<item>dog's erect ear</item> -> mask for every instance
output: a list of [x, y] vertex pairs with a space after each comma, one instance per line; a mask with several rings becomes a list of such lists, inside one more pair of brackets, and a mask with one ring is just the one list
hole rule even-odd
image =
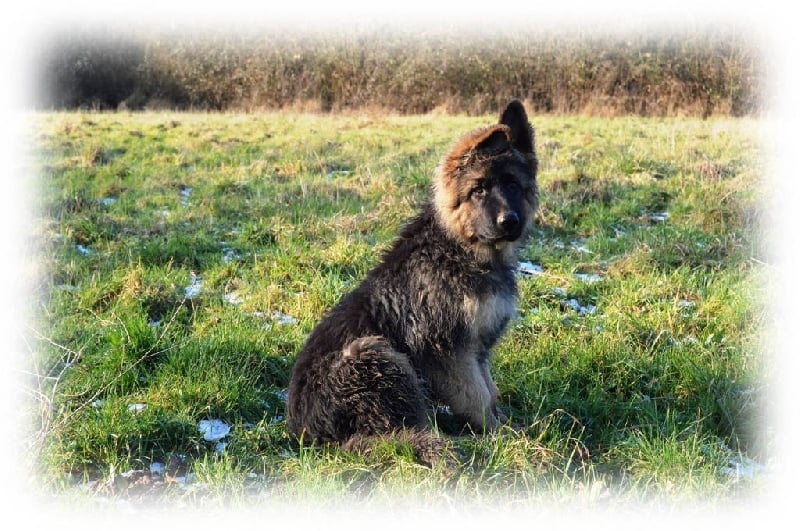
[[479, 135], [474, 139], [475, 143], [472, 149], [473, 151], [485, 153], [491, 155], [500, 153], [509, 149], [511, 140], [509, 130], [504, 127], [496, 127], [484, 130], [482, 135]]
[[523, 153], [528, 154], [533, 153], [534, 149], [533, 142], [533, 130], [521, 101], [514, 99], [507, 106], [501, 115], [499, 123], [508, 126], [511, 136], [511, 144], [518, 150]]

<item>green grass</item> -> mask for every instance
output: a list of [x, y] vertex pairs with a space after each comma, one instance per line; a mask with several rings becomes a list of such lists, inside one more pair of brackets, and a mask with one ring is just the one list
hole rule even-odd
[[[135, 114], [37, 114], [34, 141], [39, 167], [32, 261], [43, 273], [31, 298], [30, 369], [36, 375], [29, 412], [31, 469], [43, 491], [90, 504], [98, 497], [246, 506], [261, 500], [332, 505], [354, 496], [371, 507], [399, 498], [411, 504], [465, 503], [496, 507], [578, 500], [581, 506], [614, 503], [684, 503], [686, 499], [730, 500], [763, 489], [764, 477], [730, 474], [732, 458], [767, 463], [769, 448], [758, 420], [769, 368], [760, 350], [766, 317], [761, 297], [768, 280], [760, 242], [762, 161], [756, 120], [534, 117], [540, 161], [541, 209], [531, 241], [520, 258], [543, 267], [544, 274], [520, 279], [520, 312], [497, 349], [494, 375], [512, 424], [494, 435], [453, 440], [461, 465], [456, 475], [418, 465], [403, 444], [386, 444], [364, 458], [332, 450], [297, 449], [285, 432], [283, 395], [296, 352], [322, 314], [365, 275], [427, 192], [432, 169], [456, 136], [494, 117]], [[221, 419], [231, 428], [224, 449], [202, 438], [199, 421]], [[152, 463], [166, 464], [166, 474], [150, 474]], [[194, 281], [201, 290], [186, 296]]]

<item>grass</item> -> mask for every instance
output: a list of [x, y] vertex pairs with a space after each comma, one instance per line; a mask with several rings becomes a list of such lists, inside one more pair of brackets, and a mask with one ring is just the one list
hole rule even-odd
[[[430, 174], [455, 137], [493, 117], [317, 115], [98, 114], [69, 112], [36, 115], [33, 142], [39, 169], [31, 264], [40, 274], [31, 305], [29, 402], [31, 470], [43, 492], [88, 504], [108, 497], [146, 503], [248, 507], [261, 500], [335, 507], [343, 500], [357, 498], [367, 507], [463, 503], [478, 507], [538, 506], [554, 502], [584, 507], [611, 504], [684, 504], [686, 500], [729, 501], [763, 489], [763, 474], [734, 474], [736, 464], [769, 462], [769, 431], [758, 421], [770, 368], [760, 349], [766, 316], [761, 297], [769, 276], [759, 247], [762, 168], [758, 120], [736, 119], [535, 117], [542, 203], [533, 237], [520, 258], [542, 267], [543, 274], [520, 277], [520, 312], [497, 349], [494, 373], [511, 425], [495, 434], [452, 441], [462, 463], [457, 474], [420, 466], [402, 443], [381, 445], [368, 457], [295, 447], [284, 429], [284, 395], [294, 356], [321, 315], [365, 275], [427, 192]], [[217, 418], [231, 429], [220, 441], [205, 440], [198, 423]]]

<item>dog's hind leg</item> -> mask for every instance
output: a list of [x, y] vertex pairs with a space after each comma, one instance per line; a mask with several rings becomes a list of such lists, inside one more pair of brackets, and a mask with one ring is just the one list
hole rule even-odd
[[352, 423], [352, 434], [342, 446], [342, 450], [364, 454], [370, 454], [375, 443], [388, 440], [410, 444], [418, 460], [425, 464], [435, 467], [442, 465], [449, 470], [454, 468], [456, 461], [444, 441], [429, 429], [427, 415], [427, 399], [415, 372], [406, 356], [394, 350], [384, 338], [377, 336], [356, 339], [343, 349], [341, 357], [333, 364], [331, 373], [335, 378], [332, 388], [341, 390], [340, 398], [346, 406]]
[[385, 338], [378, 336], [369, 336], [354, 340], [343, 349], [340, 357], [334, 361], [329, 377], [330, 389], [339, 395], [333, 399], [346, 410], [341, 412], [350, 419], [352, 434], [372, 435], [385, 433], [404, 428], [423, 429], [427, 427], [426, 399], [416, 373], [405, 355], [393, 349]]

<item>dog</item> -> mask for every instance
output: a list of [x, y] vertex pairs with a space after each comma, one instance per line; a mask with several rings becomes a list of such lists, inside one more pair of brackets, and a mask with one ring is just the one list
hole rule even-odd
[[429, 417], [437, 405], [445, 405], [475, 433], [492, 432], [508, 420], [498, 406], [498, 389], [490, 373], [491, 351], [516, 311], [517, 289], [516, 280], [517, 250], [527, 238], [538, 206], [537, 161], [534, 146], [534, 132], [522, 103], [513, 99], [504, 109], [497, 124], [475, 130], [458, 140], [436, 169], [430, 197], [403, 229], [377, 266], [318, 323], [299, 352], [291, 374], [287, 400], [287, 429], [300, 441], [341, 444], [345, 449], [359, 449], [364, 441], [403, 434], [423, 461], [431, 459], [438, 448], [426, 434], [432, 434]]

